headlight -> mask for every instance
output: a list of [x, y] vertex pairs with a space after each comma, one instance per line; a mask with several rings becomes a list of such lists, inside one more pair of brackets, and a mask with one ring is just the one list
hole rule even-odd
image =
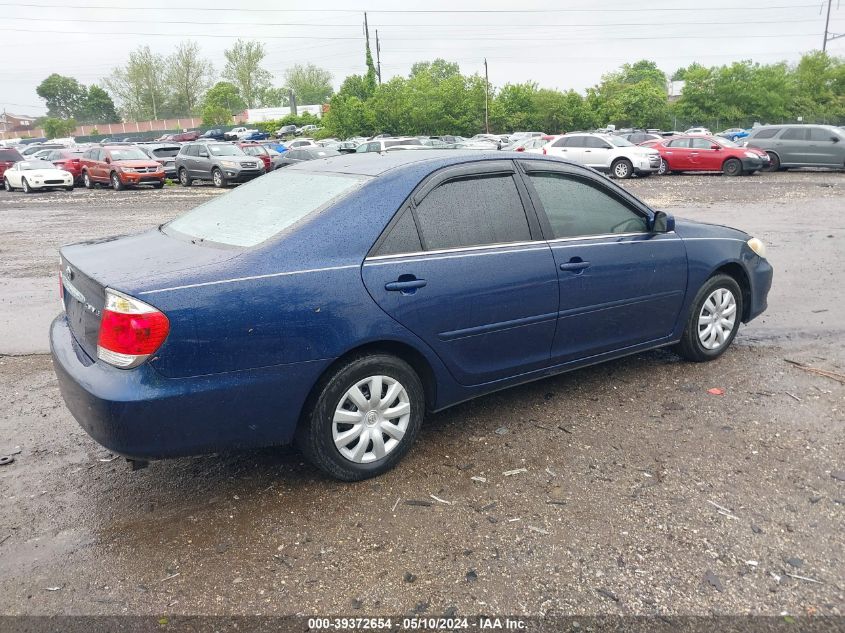
[[747, 241], [747, 245], [761, 258], [766, 258], [767, 250], [765, 245], [760, 239], [756, 238], [752, 238]]
[[222, 160], [221, 163], [222, 166], [228, 168], [237, 168], [240, 166], [238, 162], [226, 160]]
[[128, 167], [122, 167], [118, 170], [126, 173], [134, 173], [136, 170], [134, 168]]
[[745, 151], [747, 152], [744, 152], [745, 156], [751, 158], [760, 158], [760, 156], [759, 155], [749, 151]]

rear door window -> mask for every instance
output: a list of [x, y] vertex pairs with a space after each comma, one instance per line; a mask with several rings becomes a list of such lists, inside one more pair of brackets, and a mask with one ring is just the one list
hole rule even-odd
[[388, 255], [408, 253], [413, 253], [422, 251], [421, 240], [414, 221], [413, 215], [410, 209], [406, 209], [393, 225], [379, 246], [374, 255]]
[[586, 137], [582, 136], [575, 136], [573, 137], [569, 137], [566, 142], [565, 147], [586, 147]]
[[708, 150], [712, 149], [713, 142], [708, 139], [700, 138], [691, 139], [691, 148], [700, 150], [704, 149]]
[[755, 133], [753, 136], [754, 139], [766, 139], [775, 137], [781, 128], [772, 128], [768, 129], [765, 129]]
[[531, 239], [529, 226], [518, 190], [511, 174], [492, 174], [467, 177], [445, 182], [428, 194], [416, 208], [415, 213], [424, 249], [432, 250], [524, 241]]
[[781, 137], [784, 140], [806, 140], [808, 135], [807, 136], [808, 130], [804, 128], [787, 128]]

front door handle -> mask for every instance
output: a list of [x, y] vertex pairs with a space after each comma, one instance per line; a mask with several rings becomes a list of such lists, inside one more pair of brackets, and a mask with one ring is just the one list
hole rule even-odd
[[418, 279], [412, 275], [401, 275], [397, 281], [389, 282], [385, 284], [385, 290], [390, 291], [398, 291], [403, 293], [401, 294], [414, 294], [416, 290], [427, 285], [427, 281], [423, 279]]
[[560, 270], [565, 271], [570, 271], [578, 273], [589, 267], [591, 264], [585, 261], [578, 260], [576, 261], [572, 261], [565, 263], [560, 264]]

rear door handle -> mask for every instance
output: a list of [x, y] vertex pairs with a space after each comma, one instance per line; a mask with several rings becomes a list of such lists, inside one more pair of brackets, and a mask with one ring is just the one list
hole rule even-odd
[[565, 271], [574, 271], [576, 272], [581, 271], [587, 268], [591, 265], [590, 262], [582, 261], [573, 261], [569, 262], [560, 264], [560, 270]]
[[427, 281], [423, 279], [411, 279], [409, 280], [405, 280], [389, 282], [385, 284], [385, 290], [390, 291], [399, 291], [405, 293], [412, 293], [421, 288], [427, 285]]

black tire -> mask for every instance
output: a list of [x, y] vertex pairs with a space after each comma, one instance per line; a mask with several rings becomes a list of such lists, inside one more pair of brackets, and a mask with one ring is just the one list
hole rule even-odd
[[731, 177], [735, 177], [743, 175], [744, 172], [742, 163], [739, 159], [729, 158], [723, 163], [722, 170], [724, 175]]
[[221, 170], [215, 167], [212, 171], [212, 181], [215, 187], [222, 188], [226, 186], [227, 184], [226, 180]]
[[638, 174], [637, 174], [639, 178], [646, 178], [652, 176], [652, 174], [655, 172], [642, 172]]
[[[297, 430], [296, 443], [309, 462], [330, 476], [343, 481], [356, 481], [380, 475], [394, 467], [409, 450], [418, 433], [424, 416], [425, 400], [423, 386], [416, 372], [404, 361], [392, 355], [378, 353], [353, 358], [322, 379], [315, 389], [313, 401], [307, 405], [301, 422]], [[332, 429], [336, 409], [340, 406], [348, 391], [357, 383], [369, 377], [378, 375], [391, 378], [399, 382], [408, 396], [410, 411], [408, 425], [399, 443], [382, 458], [369, 463], [357, 463], [343, 456], [334, 443]]]
[[187, 187], [191, 187], [193, 180], [189, 176], [187, 171], [185, 168], [181, 168], [178, 173], [179, 181], [182, 186]]
[[116, 172], [112, 172], [110, 176], [110, 180], [112, 188], [116, 191], [123, 191], [126, 187], [120, 180], [120, 178]]
[[633, 174], [633, 165], [628, 159], [622, 158], [613, 162], [611, 166], [611, 174], [614, 178], [621, 179], [629, 179]]
[[14, 191], [13, 190], [8, 180], [4, 178], [4, 187], [5, 191], [10, 192]]
[[767, 152], [770, 159], [769, 164], [765, 167], [763, 171], [770, 172], [775, 172], [781, 169], [779, 156], [773, 152]]
[[162, 189], [164, 186], [164, 182], [160, 181], [158, 182], [153, 183], [153, 188], [158, 189]]
[[[699, 290], [692, 304], [681, 340], [674, 349], [681, 357], [694, 362], [704, 362], [716, 359], [724, 353], [731, 345], [739, 329], [743, 312], [743, 297], [740, 287], [734, 278], [725, 274], [717, 274], [706, 281]], [[705, 303], [716, 289], [726, 289], [732, 293], [736, 304], [734, 326], [724, 343], [716, 349], [708, 349], [704, 346], [699, 337], [699, 318]]]
[[24, 193], [29, 194], [33, 193], [33, 189], [30, 186], [26, 179], [27, 178], [22, 178], [22, 188]]
[[657, 173], [659, 175], [670, 175], [672, 172], [669, 167], [668, 163], [665, 159], [661, 157], [661, 161]]
[[74, 188], [73, 186], [66, 186], [68, 187], [64, 187], [65, 191], [71, 192], [75, 189]]
[[84, 173], [83, 171], [83, 185], [88, 189], [94, 189], [95, 185], [93, 181], [91, 179], [89, 174], [86, 170]]

